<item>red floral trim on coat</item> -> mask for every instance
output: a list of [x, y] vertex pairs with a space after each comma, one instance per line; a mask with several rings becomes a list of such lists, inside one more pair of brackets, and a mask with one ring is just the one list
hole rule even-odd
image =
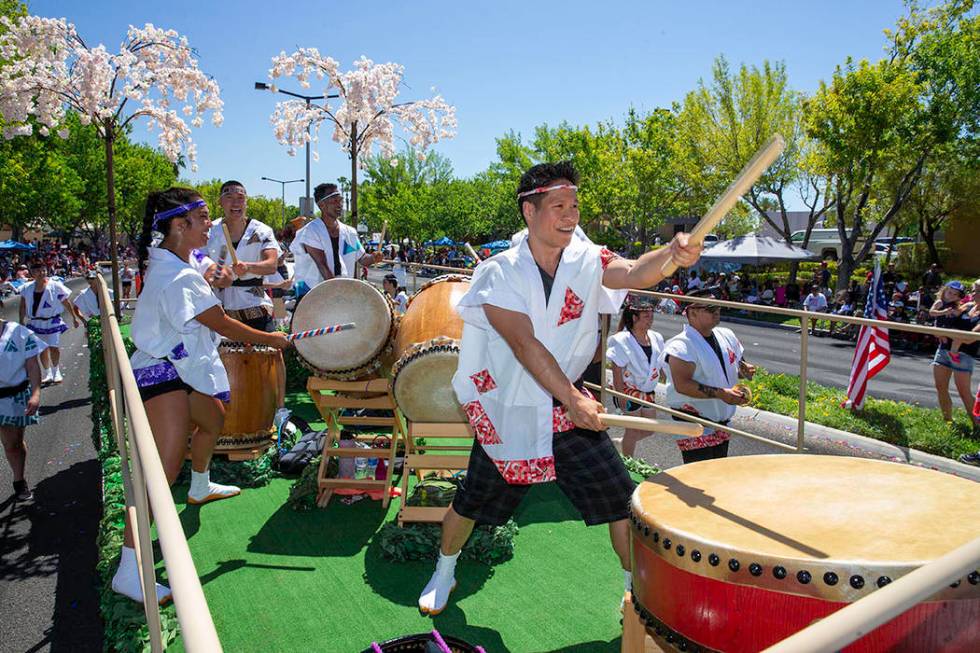
[[735, 362], [736, 356], [733, 350], [729, 349], [728, 348], [728, 353], [729, 363], [732, 364]]
[[553, 481], [556, 479], [555, 465], [553, 455], [536, 459], [520, 460], [493, 461], [505, 481], [510, 484], [523, 485]]
[[724, 431], [715, 431], [714, 433], [686, 439], [677, 440], [677, 445], [681, 451], [690, 451], [715, 446], [723, 443], [729, 441], [730, 437], [728, 433]]
[[477, 441], [482, 445], [501, 444], [502, 442], [492, 422], [479, 401], [474, 400], [463, 405], [468, 420], [474, 431]]
[[477, 389], [481, 394], [497, 388], [497, 385], [487, 369], [481, 371], [474, 374], [470, 375], [471, 380], [473, 381]]
[[624, 384], [624, 388], [623, 393], [636, 398], [653, 403], [655, 402], [654, 393], [641, 391], [635, 386], [628, 384]]
[[[570, 431], [576, 428], [575, 424], [569, 417], [567, 408], [563, 405], [558, 405], [553, 408], [553, 433], [561, 433]], [[594, 396], [586, 387], [579, 390], [587, 397], [594, 400]]]
[[566, 288], [565, 298], [558, 323], [558, 327], [570, 321], [577, 319], [582, 315], [584, 308], [584, 302], [573, 292], [571, 288]]
[[615, 253], [604, 247], [600, 249], [600, 254], [602, 269], [605, 270], [608, 266], [611, 261], [621, 257]]

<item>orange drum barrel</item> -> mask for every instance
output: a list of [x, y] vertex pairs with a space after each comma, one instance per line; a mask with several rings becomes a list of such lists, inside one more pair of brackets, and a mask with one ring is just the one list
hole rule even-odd
[[[635, 489], [630, 506], [634, 608], [655, 640], [667, 650], [745, 652], [761, 651], [980, 535], [980, 485], [954, 476], [898, 463], [834, 456], [800, 455], [762, 455], [727, 458], [684, 465], [653, 476]], [[980, 650], [980, 574], [976, 570], [845, 648], [846, 652], [914, 651], [963, 652]]]
[[392, 369], [394, 398], [407, 419], [416, 422], [434, 422], [445, 423], [466, 422], [466, 417], [458, 403], [451, 382], [458, 363], [459, 341], [462, 335], [463, 322], [454, 308], [469, 289], [470, 277], [458, 275], [445, 275], [434, 279], [421, 287], [411, 299], [405, 314], [401, 318], [395, 344], [395, 351], [398, 359]]
[[294, 333], [335, 324], [355, 322], [356, 328], [326, 336], [296, 340], [294, 344], [300, 361], [318, 375], [339, 380], [354, 380], [377, 374], [385, 355], [389, 352], [397, 324], [392, 303], [381, 291], [366, 282], [347, 278], [333, 278], [317, 285], [301, 299], [295, 310], [291, 328]]
[[225, 416], [224, 427], [215, 446], [215, 450], [231, 450], [251, 447], [270, 442], [274, 432], [273, 421], [285, 383], [284, 368], [280, 351], [274, 348], [224, 341], [219, 346], [219, 354], [229, 379], [231, 401], [225, 404]]

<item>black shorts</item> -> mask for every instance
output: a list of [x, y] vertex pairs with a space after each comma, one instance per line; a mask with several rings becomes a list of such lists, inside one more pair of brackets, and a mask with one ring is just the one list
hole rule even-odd
[[189, 394], [194, 390], [180, 378], [176, 379], [172, 379], [148, 386], [138, 388], [141, 399], [144, 403], [156, 397], [173, 391], [182, 390]]
[[244, 320], [243, 319], [242, 323], [252, 328], [257, 330], [272, 333], [275, 329], [275, 324], [272, 316], [267, 314], [267, 315], [260, 317]]
[[[606, 433], [575, 429], [553, 435], [553, 451], [555, 459], [556, 481], [563, 492], [579, 512], [588, 526], [613, 522], [628, 518], [630, 500], [635, 484], [623, 464], [622, 459]], [[466, 475], [453, 501], [453, 509], [460, 515], [474, 520], [480, 524], [503, 525], [513, 514], [531, 486], [507, 483], [481, 445], [474, 441]]]

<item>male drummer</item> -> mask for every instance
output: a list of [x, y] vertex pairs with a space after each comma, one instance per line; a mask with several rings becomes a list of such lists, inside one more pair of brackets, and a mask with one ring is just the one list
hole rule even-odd
[[336, 184], [322, 183], [314, 188], [314, 199], [321, 212], [321, 219], [314, 219], [298, 230], [290, 248], [295, 258], [296, 295], [300, 297], [321, 282], [336, 277], [354, 278], [356, 263], [366, 267], [380, 262], [383, 258], [382, 252], [367, 253], [360, 242], [356, 229], [339, 221], [343, 205], [341, 193]]
[[522, 175], [516, 199], [530, 235], [518, 245], [481, 263], [457, 308], [464, 322], [459, 362], [452, 384], [476, 436], [466, 477], [443, 521], [441, 548], [436, 570], [418, 599], [421, 612], [435, 615], [443, 610], [456, 583], [454, 573], [457, 558], [476, 522], [500, 526], [509, 519], [532, 484], [555, 480], [589, 525], [608, 524], [613, 547], [624, 570], [627, 587], [631, 586], [628, 534], [629, 501], [634, 485], [599, 418], [603, 406], [584, 391], [578, 382], [596, 350], [598, 313], [617, 313], [628, 288], [648, 288], [661, 280], [661, 266], [669, 260], [686, 267], [698, 259], [701, 245], [688, 245], [688, 234], [677, 234], [669, 247], [646, 254], [636, 261], [621, 259], [602, 247], [573, 237], [579, 218], [576, 185], [579, 177], [570, 162], [537, 164]]
[[[685, 310], [688, 322], [680, 333], [667, 341], [662, 357], [668, 371], [667, 404], [674, 409], [726, 425], [736, 411], [736, 406], [746, 404], [750, 398], [735, 387], [739, 377], [751, 379], [756, 368], [744, 359], [744, 348], [732, 330], [718, 326], [720, 319], [720, 307], [691, 302]], [[676, 440], [684, 463], [727, 457], [729, 434], [723, 430], [706, 427], [702, 436]], [[688, 292], [689, 297], [711, 297], [711, 290], [704, 288]]]
[[[232, 260], [229, 248], [234, 248], [239, 262], [231, 267], [235, 277], [230, 286], [217, 292], [226, 313], [231, 317], [253, 328], [269, 332], [274, 330], [272, 302], [263, 287], [265, 275], [273, 275], [276, 271], [278, 258], [281, 252], [273, 231], [270, 227], [259, 221], [247, 217], [247, 194], [242, 182], [230, 180], [221, 185], [219, 200], [225, 217], [213, 223], [206, 251], [210, 258], [222, 265], [230, 265]], [[222, 224], [227, 226], [232, 242], [228, 244]]]

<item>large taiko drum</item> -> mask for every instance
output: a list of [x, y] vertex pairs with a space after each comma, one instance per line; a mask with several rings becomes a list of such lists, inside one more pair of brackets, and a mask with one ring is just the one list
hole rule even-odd
[[229, 379], [231, 400], [225, 406], [224, 426], [215, 446], [215, 450], [232, 450], [252, 447], [270, 442], [274, 433], [273, 423], [275, 414], [284, 390], [285, 374], [281, 353], [278, 349], [234, 342], [224, 341], [219, 346], [219, 354]]
[[470, 286], [470, 277], [458, 275], [445, 275], [434, 279], [421, 287], [411, 299], [405, 314], [401, 318], [394, 349], [398, 358], [392, 369], [394, 398], [406, 418], [412, 421], [446, 423], [465, 422], [466, 418], [456, 398], [451, 382], [458, 364], [459, 341], [462, 335], [463, 322], [454, 308]]
[[397, 325], [392, 304], [384, 294], [368, 283], [348, 278], [334, 278], [318, 284], [303, 297], [295, 309], [291, 328], [294, 333], [335, 324], [355, 322], [356, 328], [322, 337], [309, 338], [295, 341], [296, 351], [301, 361], [316, 374], [324, 377], [342, 380], [354, 380], [374, 374], [380, 368], [383, 356], [390, 351], [392, 339]]
[[[684, 465], [656, 475], [636, 488], [632, 500], [631, 526], [634, 609], [663, 650], [757, 652], [772, 645], [980, 535], [980, 485], [968, 480], [903, 464], [844, 457], [805, 455], [762, 455], [729, 458]], [[980, 573], [975, 571], [845, 648], [845, 652], [974, 652], [980, 650]]]

